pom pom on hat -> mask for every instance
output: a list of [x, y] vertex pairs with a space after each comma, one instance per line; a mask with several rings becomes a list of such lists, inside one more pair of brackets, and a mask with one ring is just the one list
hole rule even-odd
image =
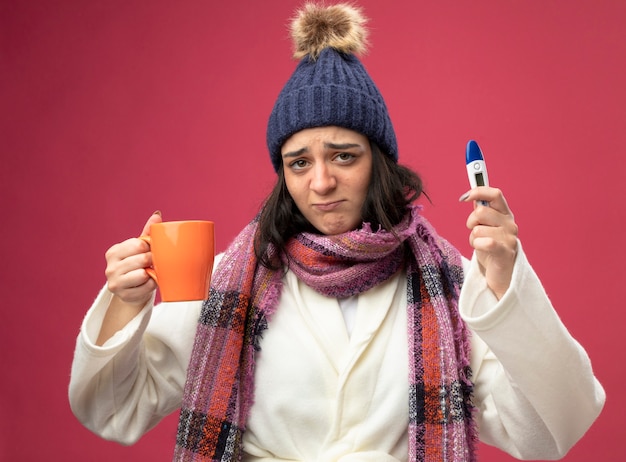
[[294, 57], [302, 60], [279, 94], [269, 119], [267, 130], [267, 142], [273, 166], [277, 172], [282, 163], [281, 150], [282, 144], [293, 134], [303, 129], [324, 126], [339, 126], [359, 132], [377, 144], [384, 153], [396, 161], [398, 157], [395, 133], [382, 95], [355, 54], [364, 52], [367, 44], [367, 32], [364, 25], [367, 21], [359, 9], [347, 4], [324, 6], [308, 3], [296, 15], [291, 24], [291, 32], [295, 48]]
[[290, 31], [295, 47], [294, 58], [300, 59], [308, 55], [314, 60], [318, 58], [323, 48], [332, 48], [339, 52], [347, 54], [361, 54], [365, 52], [367, 43], [367, 30], [364, 26], [368, 20], [363, 16], [361, 9], [347, 4], [340, 4], [327, 7], [320, 6], [313, 3], [308, 3], [298, 12], [291, 25]]

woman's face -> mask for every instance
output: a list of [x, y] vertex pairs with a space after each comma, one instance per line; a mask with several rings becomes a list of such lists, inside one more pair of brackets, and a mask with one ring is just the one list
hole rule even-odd
[[304, 129], [294, 134], [284, 143], [281, 150], [286, 186], [301, 213], [320, 232], [327, 235], [339, 234], [356, 229], [362, 222], [361, 210], [366, 198], [372, 170], [372, 153], [367, 137], [354, 131], [339, 127], [332, 126]]

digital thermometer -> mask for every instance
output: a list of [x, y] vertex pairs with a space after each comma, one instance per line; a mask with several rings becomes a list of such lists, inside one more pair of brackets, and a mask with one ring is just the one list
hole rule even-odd
[[[469, 181], [472, 188], [479, 186], [489, 186], [488, 176], [486, 166], [482, 152], [476, 141], [471, 140], [467, 143], [466, 152], [466, 165]], [[482, 205], [488, 206], [487, 201], [477, 201]]]

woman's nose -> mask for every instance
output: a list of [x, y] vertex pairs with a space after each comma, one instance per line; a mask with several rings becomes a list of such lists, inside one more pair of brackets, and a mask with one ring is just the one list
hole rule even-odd
[[320, 163], [315, 166], [313, 170], [313, 176], [311, 180], [311, 189], [318, 194], [322, 195], [326, 194], [331, 191], [335, 188], [337, 183], [334, 175], [331, 169], [324, 163]]

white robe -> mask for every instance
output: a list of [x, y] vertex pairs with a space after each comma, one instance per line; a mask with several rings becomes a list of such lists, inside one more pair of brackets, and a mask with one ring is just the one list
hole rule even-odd
[[[406, 322], [406, 277], [401, 273], [344, 305], [342, 310], [338, 301], [319, 295], [288, 272], [278, 308], [263, 336], [256, 366], [255, 400], [244, 436], [245, 461], [393, 462], [407, 460], [408, 390], [408, 368]], [[511, 286], [499, 302], [489, 290], [475, 260], [464, 260], [466, 276], [459, 303], [462, 317], [473, 332], [471, 366], [474, 372], [476, 415], [480, 439], [519, 458], [560, 458], [579, 440], [598, 415], [605, 401], [604, 390], [595, 378], [587, 354], [565, 329], [524, 255], [520, 243]], [[81, 423], [102, 437], [130, 445], [180, 405], [185, 378], [201, 302], [165, 303], [153, 308], [151, 303], [102, 347], [94, 345], [111, 295], [105, 287], [87, 313], [78, 336], [69, 390], [71, 407]]]

